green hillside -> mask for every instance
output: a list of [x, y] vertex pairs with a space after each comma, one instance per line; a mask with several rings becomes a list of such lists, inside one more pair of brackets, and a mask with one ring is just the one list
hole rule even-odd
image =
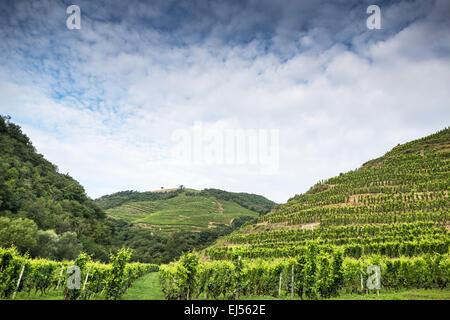
[[101, 197], [95, 201], [105, 209], [108, 218], [108, 223], [114, 231], [113, 236], [113, 242], [116, 247], [125, 246], [133, 249], [133, 261], [153, 263], [166, 263], [178, 258], [184, 252], [195, 250], [201, 250], [211, 245], [219, 237], [229, 234], [234, 230], [244, 224], [254, 220], [274, 207], [275, 203], [261, 196], [243, 193], [235, 193], [214, 189], [207, 189], [200, 191], [179, 186], [181, 188], [158, 190], [150, 192], [124, 191]]
[[[450, 174], [450, 129], [446, 129], [434, 135], [398, 146], [384, 156], [366, 163], [360, 169], [320, 182], [304, 194], [296, 196], [269, 214], [260, 218], [258, 223], [244, 228], [220, 241], [227, 246], [217, 246], [208, 252], [213, 256], [221, 256], [223, 249], [229, 255], [253, 256], [256, 250], [261, 250], [264, 256], [281, 257], [292, 256], [302, 252], [310, 241], [316, 241], [319, 245], [343, 247], [345, 255], [357, 258], [364, 254], [384, 252], [388, 256], [417, 255], [431, 251], [446, 253], [448, 249], [449, 237], [447, 231], [448, 226]], [[421, 244], [427, 242], [426, 250]], [[270, 249], [269, 243], [274, 244]]]
[[[367, 162], [359, 169], [319, 182], [304, 194], [296, 195], [285, 204], [277, 206], [272, 212], [259, 218], [255, 224], [247, 225], [220, 239], [211, 247], [203, 251], [196, 292], [200, 294], [230, 297], [234, 294], [265, 295], [295, 294], [301, 298], [325, 298], [345, 292], [361, 292], [369, 278], [368, 266], [373, 265], [381, 268], [381, 290], [395, 290], [417, 288], [446, 288], [450, 280], [449, 235], [450, 141], [450, 129], [448, 128], [433, 135], [398, 146], [380, 158]], [[182, 261], [161, 268], [163, 290], [169, 299], [173, 293], [183, 296], [183, 290], [171, 281], [180, 266], [186, 262]]]
[[218, 199], [205, 193], [192, 190], [179, 190], [166, 193], [147, 192], [139, 194], [132, 193], [132, 200], [156, 197], [163, 195], [162, 199], [151, 201], [124, 201], [121, 205], [110, 208], [106, 210], [107, 215], [115, 219], [120, 219], [138, 227], [150, 229], [154, 231], [174, 232], [175, 231], [189, 231], [198, 232], [203, 230], [215, 228], [219, 225], [231, 225], [235, 219], [244, 218], [255, 218], [260, 215], [256, 212], [248, 209], [235, 202]]
[[0, 247], [8, 247], [14, 244], [21, 253], [29, 252], [33, 256], [38, 256], [55, 259], [72, 259], [82, 250], [89, 252], [99, 259], [107, 260], [111, 241], [111, 230], [106, 224], [104, 211], [92, 200], [87, 197], [84, 189], [80, 184], [67, 174], [58, 173], [57, 167], [38, 154], [27, 136], [22, 132], [20, 127], [9, 121], [9, 118], [0, 116]]
[[257, 212], [261, 215], [263, 215], [271, 211], [275, 207], [276, 203], [260, 195], [245, 193], [238, 193], [225, 191], [217, 189], [204, 189], [195, 195], [201, 196], [205, 196], [214, 197], [219, 200], [232, 201], [238, 204], [247, 209]]

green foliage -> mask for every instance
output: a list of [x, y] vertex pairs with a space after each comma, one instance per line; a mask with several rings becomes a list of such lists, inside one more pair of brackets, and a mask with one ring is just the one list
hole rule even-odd
[[19, 276], [21, 269], [26, 262], [26, 259], [22, 258], [16, 258], [18, 253], [14, 248], [6, 250], [0, 250], [0, 297], [9, 299], [12, 295], [15, 289], [17, 280]]
[[[350, 258], [343, 259], [342, 252], [337, 251], [331, 253], [320, 251], [312, 244], [308, 249], [308, 254], [295, 259], [291, 258], [276, 259], [268, 261], [260, 259], [241, 260], [241, 268], [230, 261], [207, 261], [199, 263], [196, 268], [197, 277], [191, 283], [190, 289], [197, 298], [234, 299], [237, 291], [243, 296], [257, 296], [264, 295], [277, 297], [281, 282], [282, 295], [288, 296], [293, 285], [296, 297], [308, 299], [328, 298], [337, 296], [341, 293], [347, 293], [364, 292], [369, 275], [365, 273], [368, 266], [373, 265], [381, 266], [381, 290], [397, 290], [419, 288], [447, 288], [449, 279], [448, 268], [450, 264], [450, 255], [426, 255], [422, 257], [404, 258], [389, 258], [381, 256], [369, 256], [358, 260]], [[179, 261], [160, 267], [160, 282], [162, 290], [167, 299], [185, 299], [188, 286], [188, 272], [186, 266]], [[364, 287], [361, 289], [361, 276]], [[292, 270], [295, 271], [292, 279]]]
[[21, 253], [29, 252], [34, 249], [37, 243], [38, 233], [38, 229], [35, 223], [31, 220], [26, 218], [10, 219], [6, 217], [0, 217], [0, 246], [5, 247], [9, 247], [14, 245]]
[[59, 237], [54, 230], [39, 230], [37, 233], [37, 244], [33, 250], [33, 256], [38, 256], [44, 258], [51, 259], [55, 259], [56, 255], [56, 248], [58, 243]]
[[257, 213], [247, 209], [231, 201], [218, 201], [212, 197], [198, 196], [192, 197], [182, 193], [177, 196], [163, 200], [131, 202], [107, 210], [108, 215], [115, 219], [120, 219], [139, 227], [150, 228], [155, 232], [164, 232], [191, 231], [196, 232], [214, 228], [220, 225], [230, 225], [237, 218], [257, 218]]
[[296, 258], [294, 266], [294, 288], [297, 295], [302, 299], [305, 291], [306, 267], [307, 259], [306, 261], [306, 256], [303, 256], [303, 255]]
[[106, 280], [106, 284], [105, 297], [108, 300], [112, 299], [116, 300], [122, 296], [127, 288], [124, 284], [126, 280], [124, 276], [125, 272], [126, 263], [130, 260], [131, 254], [129, 250], [125, 249], [120, 249], [116, 256], [112, 255], [111, 256], [112, 267]]
[[198, 283], [196, 275], [197, 276], [199, 260], [197, 255], [193, 253], [186, 253], [181, 258], [179, 262], [160, 267], [160, 281], [162, 290], [167, 299], [171, 300], [178, 299], [190, 299], [195, 291]]
[[[152, 201], [129, 202], [106, 211], [112, 218], [107, 222], [115, 232], [113, 245], [124, 246], [134, 249], [131, 261], [139, 261], [149, 263], [167, 263], [180, 257], [182, 253], [192, 251], [193, 249], [200, 250], [212, 244], [217, 238], [228, 234], [245, 223], [251, 221], [257, 217], [256, 212], [251, 211], [233, 202], [227, 201], [218, 202], [215, 198], [203, 196], [186, 196], [187, 191], [169, 199]], [[160, 195], [165, 193], [154, 192], [154, 194]]]
[[192, 195], [199, 196], [213, 197], [218, 200], [231, 201], [236, 203], [249, 210], [257, 212], [261, 215], [263, 215], [271, 211], [276, 205], [276, 203], [260, 195], [244, 193], [239, 193], [229, 192], [217, 189], [204, 189], [199, 193]]
[[87, 264], [91, 261], [91, 257], [87, 254], [83, 252], [79, 254], [79, 255], [75, 260], [73, 265], [78, 267], [79, 268], [81, 272], [80, 277], [81, 275], [80, 282], [80, 288], [70, 288], [66, 287], [65, 292], [64, 299], [67, 300], [75, 300], [79, 298], [81, 296], [82, 292], [81, 282], [84, 278], [87, 272]]
[[39, 230], [37, 233], [37, 243], [32, 252], [32, 256], [53, 260], [71, 260], [76, 258], [82, 250], [82, 246], [80, 242], [77, 237], [76, 233], [72, 232], [65, 232], [58, 235], [54, 230]]
[[215, 259], [231, 259], [240, 255], [247, 258], [268, 257], [293, 257], [306, 253], [308, 243], [314, 242], [322, 249], [341, 248], [345, 256], [358, 258], [365, 254], [383, 254], [390, 257], [407, 256], [414, 256], [434, 252], [443, 254], [448, 252], [449, 244], [449, 234], [446, 227], [431, 221], [421, 221], [408, 223], [354, 225], [334, 226], [321, 227], [314, 229], [279, 230], [267, 232], [256, 232], [245, 234], [236, 233], [224, 238], [223, 241], [228, 243], [241, 244], [231, 247], [221, 247], [217, 246], [206, 250], [205, 253]]
[[[55, 258], [58, 260], [70, 260], [75, 258], [79, 254], [82, 249], [82, 245], [80, 243], [77, 238], [77, 234], [73, 232], [64, 232], [58, 236], [57, 242], [55, 246]], [[47, 257], [51, 259], [53, 257]]]
[[339, 290], [343, 287], [344, 283], [343, 259], [343, 256], [342, 251], [338, 250], [333, 253], [332, 265], [331, 267], [330, 282], [328, 288], [328, 296], [336, 296], [339, 294]]
[[111, 208], [118, 207], [124, 204], [128, 203], [144, 201], [148, 201], [165, 200], [170, 199], [177, 196], [182, 192], [181, 188], [173, 191], [163, 192], [142, 192], [127, 190], [129, 191], [122, 191], [118, 192], [108, 195], [103, 196], [95, 200], [102, 208], [106, 210]]
[[[313, 299], [334, 297], [343, 292], [361, 292], [366, 290], [367, 267], [371, 265], [381, 266], [381, 290], [396, 290], [416, 288], [447, 288], [449, 278], [449, 219], [450, 205], [448, 194], [450, 187], [449, 171], [450, 165], [450, 127], [433, 135], [397, 147], [382, 157], [366, 163], [359, 169], [319, 182], [306, 193], [291, 198], [286, 204], [278, 206], [254, 224], [246, 226], [217, 241], [213, 246], [203, 250], [203, 255], [211, 261], [202, 263], [199, 268], [201, 281], [198, 289], [199, 293], [212, 294], [207, 285], [213, 278], [215, 282], [226, 281], [226, 277], [210, 268], [211, 263], [218, 271], [221, 263], [228, 265], [239, 257], [243, 257], [242, 271], [234, 270], [236, 281], [222, 297], [229, 297], [232, 291], [250, 295], [268, 295], [277, 297], [281, 278], [282, 292], [292, 288], [299, 298]], [[289, 280], [289, 267], [293, 268], [294, 280]], [[177, 286], [176, 276], [173, 280], [170, 285]]]
[[[88, 198], [82, 186], [67, 174], [60, 174], [55, 166], [38, 154], [28, 138], [17, 125], [11, 123], [7, 117], [0, 117], [0, 245], [6, 247], [13, 245], [22, 253], [29, 252], [34, 257], [61, 260], [73, 260], [82, 250], [88, 253], [94, 258], [106, 262], [110, 252], [125, 245], [135, 249], [131, 259], [135, 261], [158, 263], [166, 263], [193, 249], [201, 249], [213, 243], [218, 237], [229, 233], [250, 219], [255, 218], [257, 214], [232, 201], [224, 201], [220, 204], [214, 203], [215, 198], [207, 196], [195, 198], [186, 196], [187, 193], [196, 193], [181, 187], [177, 190], [162, 192], [147, 192], [125, 191], [102, 197], [95, 202]], [[254, 195], [235, 194], [231, 199], [253, 209], [266, 206], [271, 201]], [[126, 221], [107, 219], [101, 205], [106, 209], [120, 211], [118, 217]], [[153, 226], [152, 230], [134, 228], [139, 223]], [[226, 192], [221, 191], [218, 196], [221, 200]], [[162, 235], [159, 229], [163, 229], [168, 235]], [[244, 203], [255, 204], [254, 208]], [[159, 210], [153, 212], [153, 207]]]
[[[39, 250], [34, 250], [38, 239], [37, 231], [53, 230], [63, 238], [70, 238], [71, 242], [73, 237], [64, 232], [70, 232], [77, 237], [76, 245], [96, 243], [96, 249], [89, 252], [98, 258], [102, 258], [108, 250], [111, 240], [111, 229], [106, 226], [104, 212], [95, 202], [87, 197], [83, 187], [67, 174], [60, 174], [55, 166], [38, 154], [27, 136], [23, 134], [20, 127], [10, 122], [9, 118], [0, 116], [0, 218], [7, 218], [11, 221], [2, 220], [1, 225], [10, 225], [5, 229], [1, 233], [0, 245], [7, 246], [14, 244], [20, 252], [30, 251], [34, 256]], [[71, 254], [62, 254], [59, 258], [71, 258], [79, 251], [79, 247], [70, 249]], [[95, 246], [89, 245], [84, 249], [90, 249]], [[52, 255], [48, 250], [47, 254]]]
[[318, 249], [316, 243], [311, 243], [308, 248], [306, 255], [306, 261], [304, 269], [304, 286], [305, 296], [308, 298], [315, 298], [317, 294], [316, 288], [317, 272], [317, 253]]
[[367, 255], [376, 254], [385, 255], [389, 257], [418, 256], [429, 253], [444, 254], [448, 252], [450, 242], [448, 228], [450, 202], [448, 197], [450, 158], [450, 129], [447, 128], [433, 135], [395, 148], [382, 157], [364, 164], [362, 168], [320, 182], [304, 194], [296, 196], [270, 213], [260, 218], [258, 222], [265, 227], [252, 225], [223, 239], [227, 246], [216, 245], [204, 252], [214, 259], [233, 259], [239, 255], [246, 258], [263, 257], [267, 258], [290, 257], [305, 254], [309, 243], [315, 241], [321, 250], [332, 250], [340, 248], [345, 256], [357, 258]]
[[[0, 297], [10, 299], [16, 288], [20, 273], [23, 267], [23, 275], [17, 291], [30, 295], [34, 289], [34, 294], [39, 293], [43, 296], [51, 289], [64, 287], [64, 294], [60, 299], [89, 299], [98, 296], [104, 292], [108, 292], [107, 299], [118, 299], [130, 287], [135, 280], [148, 273], [158, 271], [158, 265], [137, 263], [126, 263], [129, 257], [129, 251], [121, 250], [117, 256], [112, 256], [113, 264], [104, 264], [93, 261], [89, 255], [82, 253], [73, 261], [60, 262], [44, 259], [31, 259], [26, 256], [22, 256], [15, 248], [7, 249], [0, 248]], [[73, 274], [68, 272], [69, 266], [78, 266], [80, 270], [80, 287], [71, 289], [66, 286], [68, 280]]]
[[184, 271], [183, 275], [185, 280], [185, 284], [183, 290], [184, 293], [182, 297], [185, 297], [188, 301], [196, 285], [197, 265], [198, 267], [199, 260], [198, 256], [193, 253], [185, 253], [180, 259], [180, 264]]
[[[183, 253], [203, 249], [211, 245], [218, 237], [226, 235], [232, 232], [236, 228], [234, 225], [230, 226], [225, 225], [203, 230], [199, 232], [181, 231], [171, 233], [163, 232], [158, 232], [144, 228], [136, 228], [129, 224], [119, 220], [115, 220], [111, 219], [109, 222], [115, 231], [113, 244], [118, 247], [123, 246], [133, 249], [131, 261], [147, 263], [154, 263], [158, 264], [165, 263], [178, 259]], [[234, 220], [239, 224], [240, 217]]]

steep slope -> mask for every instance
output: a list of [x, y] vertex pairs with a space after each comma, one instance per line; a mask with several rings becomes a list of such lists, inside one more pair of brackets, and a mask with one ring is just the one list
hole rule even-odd
[[185, 231], [199, 232], [203, 230], [215, 228], [219, 225], [230, 225], [237, 220], [243, 221], [255, 218], [274, 207], [275, 203], [261, 196], [239, 193], [232, 193], [215, 189], [207, 189], [200, 191], [189, 189], [180, 189], [166, 192], [123, 192], [99, 198], [97, 202], [105, 208], [109, 217], [116, 219], [120, 219], [137, 227], [147, 228], [157, 232], [162, 231], [166, 232]]
[[110, 243], [111, 235], [111, 230], [105, 223], [105, 215], [103, 210], [92, 200], [86, 196], [84, 188], [76, 181], [68, 175], [58, 173], [57, 167], [38, 154], [27, 136], [23, 134], [20, 127], [12, 123], [5, 117], [0, 117], [0, 246], [7, 247], [14, 244], [21, 252], [30, 252], [32, 255], [58, 259], [71, 259], [81, 250], [87, 251], [99, 259], [108, 259], [107, 247]]
[[444, 299], [449, 299], [450, 290], [446, 289], [450, 281], [449, 231], [450, 143], [450, 129], [448, 128], [431, 136], [398, 146], [380, 158], [365, 163], [361, 168], [318, 183], [304, 194], [296, 195], [285, 204], [277, 206], [272, 212], [259, 218], [256, 223], [246, 225], [227, 236], [219, 238], [214, 245], [202, 251], [200, 255], [192, 254], [184, 255], [179, 261], [160, 267], [160, 281], [163, 293], [168, 299], [185, 298], [190, 292], [182, 270], [198, 261], [196, 280], [191, 291], [199, 297], [206, 297], [235, 299], [240, 296], [267, 296], [306, 299], [328, 298], [345, 293], [367, 293], [381, 290], [442, 289]]
[[187, 266], [192, 267], [198, 261], [196, 280], [191, 291], [199, 297], [206, 297], [235, 299], [241, 296], [267, 296], [306, 299], [330, 298], [345, 293], [367, 293], [381, 290], [442, 289], [444, 299], [449, 299], [450, 290], [446, 289], [450, 281], [449, 231], [450, 143], [450, 129], [448, 128], [431, 136], [398, 146], [384, 156], [366, 163], [359, 169], [319, 182], [304, 194], [298, 195], [263, 216], [255, 223], [243, 226], [227, 236], [219, 238], [214, 245], [202, 251], [200, 255], [192, 254], [185, 255], [177, 262], [161, 266], [159, 272], [162, 291], [168, 300], [187, 296], [190, 292], [183, 271]]
[[323, 250], [342, 249], [345, 256], [357, 258], [371, 254], [393, 257], [403, 256], [419, 256], [429, 252], [447, 253], [450, 240], [448, 232], [449, 225], [448, 216], [450, 207], [448, 195], [450, 186], [450, 129], [448, 128], [435, 134], [396, 147], [382, 157], [368, 162], [358, 169], [318, 183], [307, 192], [292, 198], [286, 204], [278, 206], [270, 213], [260, 218], [256, 224], [246, 226], [221, 239], [204, 253], [212, 259], [233, 259], [238, 256], [250, 258], [263, 257], [290, 257], [304, 254], [309, 243], [317, 243]]

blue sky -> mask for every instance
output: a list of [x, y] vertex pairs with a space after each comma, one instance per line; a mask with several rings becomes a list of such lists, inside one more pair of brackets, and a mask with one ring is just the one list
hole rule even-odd
[[[121, 190], [151, 190], [183, 184], [195, 188], [213, 188], [262, 194], [281, 203], [297, 193], [305, 192], [315, 182], [358, 167], [368, 160], [381, 155], [396, 145], [437, 131], [449, 125], [450, 113], [450, 5], [448, 1], [125, 1], [77, 1], [0, 1], [0, 114], [12, 116], [12, 120], [22, 126], [40, 152], [59, 167], [61, 173], [69, 173], [85, 187], [89, 196], [94, 197]], [[257, 164], [172, 164], [173, 132], [192, 129], [196, 123], [217, 131], [248, 129], [279, 131], [278, 169], [270, 174], [262, 174]], [[370, 30], [366, 27], [367, 7], [376, 3], [381, 9], [381, 30]], [[68, 30], [66, 8], [73, 3], [81, 8], [81, 30]]]

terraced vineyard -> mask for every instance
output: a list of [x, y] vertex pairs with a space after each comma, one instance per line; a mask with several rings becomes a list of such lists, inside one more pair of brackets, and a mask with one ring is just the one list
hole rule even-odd
[[138, 227], [148, 228], [155, 231], [167, 232], [184, 230], [198, 232], [210, 228], [214, 228], [218, 225], [230, 225], [237, 217], [258, 217], [258, 213], [243, 207], [232, 201], [228, 201], [209, 196], [200, 195], [198, 191], [190, 189], [179, 193], [174, 197], [166, 199], [151, 201], [147, 201], [127, 202], [121, 205], [106, 210], [107, 215], [116, 219], [121, 219]]
[[[381, 267], [381, 289], [420, 288], [446, 288], [450, 279], [449, 237], [450, 141], [450, 129], [448, 128], [430, 136], [398, 146], [380, 158], [365, 163], [361, 168], [318, 183], [304, 194], [297, 195], [265, 216], [260, 217], [258, 223], [242, 227], [231, 234], [218, 240], [215, 245], [203, 251], [202, 260], [196, 272], [200, 280], [195, 286], [197, 294], [231, 297], [241, 294], [267, 294], [275, 296], [285, 293], [295, 294], [300, 297], [316, 298], [337, 295], [342, 291], [352, 292], [365, 290], [364, 284], [369, 276], [367, 268], [370, 264]], [[163, 290], [168, 298], [185, 295], [183, 289], [175, 283], [182, 261], [161, 268]]]

